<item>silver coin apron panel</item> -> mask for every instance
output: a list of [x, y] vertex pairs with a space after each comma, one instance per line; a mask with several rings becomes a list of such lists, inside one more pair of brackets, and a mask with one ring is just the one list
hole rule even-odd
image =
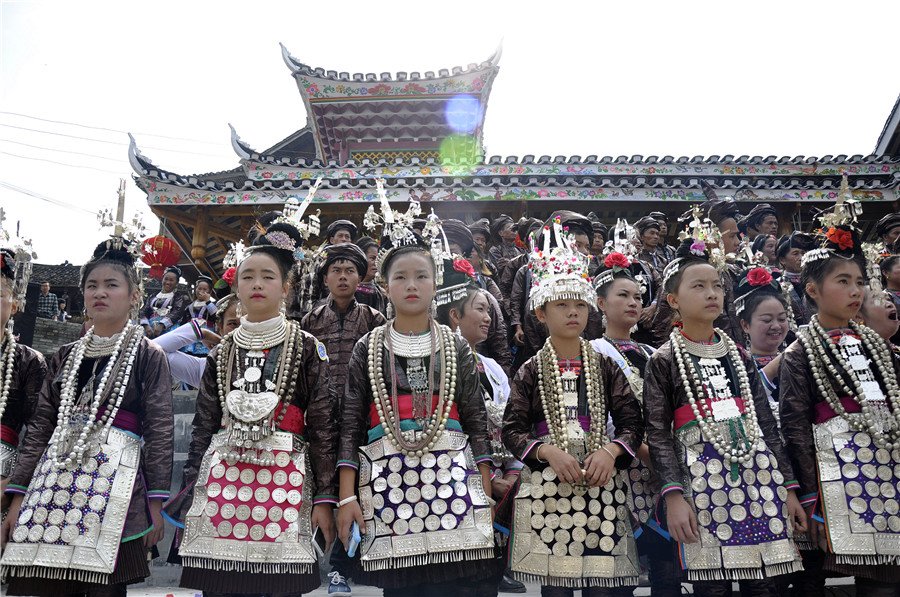
[[682, 452], [685, 497], [696, 513], [700, 538], [698, 543], [679, 545], [681, 563], [691, 581], [760, 579], [802, 570], [801, 559], [793, 541], [786, 503], [787, 491], [776, 459], [760, 438], [755, 458], [749, 465], [738, 465], [738, 475], [735, 479], [713, 446], [702, 438], [699, 426], [693, 425], [675, 432], [679, 448]]
[[140, 460], [140, 438], [111, 426], [107, 434], [101, 430], [95, 438], [88, 438], [84, 461], [81, 465], [55, 470], [45, 450], [25, 495], [11, 539], [3, 555], [2, 564], [12, 576], [47, 576], [46, 568], [60, 570], [52, 577], [89, 582], [102, 582], [114, 569]]
[[362, 448], [360, 452], [359, 497], [366, 526], [360, 547], [361, 562], [364, 570], [369, 571], [492, 558], [494, 545], [491, 513], [480, 475], [465, 434], [445, 429], [432, 450], [421, 457], [401, 454], [385, 436]]
[[631, 465], [625, 472], [627, 476], [628, 486], [627, 502], [629, 508], [639, 520], [643, 524], [658, 528], [655, 519], [655, 509], [659, 495], [656, 489], [659, 484], [648, 467], [638, 458], [634, 458]]
[[[179, 552], [185, 566], [217, 570], [275, 573], [308, 574], [317, 560], [311, 541], [311, 507], [313, 484], [306, 474], [307, 444], [291, 433], [279, 431], [256, 443], [254, 449], [235, 448], [226, 444], [226, 432], [216, 433], [202, 461], [191, 506], [185, 517], [184, 537]], [[238, 461], [233, 455], [249, 453], [274, 459], [275, 465], [263, 466]]]
[[516, 578], [525, 582], [538, 582], [543, 585], [579, 588], [594, 586], [630, 586], [638, 584], [639, 565], [632, 525], [633, 520], [626, 501], [627, 483], [624, 472], [619, 472], [605, 487], [592, 487], [559, 482], [551, 467], [538, 471], [532, 471], [526, 467], [523, 471], [520, 484], [514, 502], [513, 523], [510, 552], [510, 568]]
[[18, 450], [4, 443], [0, 443], [0, 476], [7, 478], [12, 475], [13, 470], [17, 460]]
[[814, 436], [817, 454], [818, 475], [822, 492], [822, 505], [828, 530], [829, 545], [839, 563], [851, 565], [900, 565], [900, 455], [900, 449], [888, 450], [875, 446], [869, 433], [863, 430], [862, 414], [850, 414], [852, 424], [838, 416], [814, 426]]

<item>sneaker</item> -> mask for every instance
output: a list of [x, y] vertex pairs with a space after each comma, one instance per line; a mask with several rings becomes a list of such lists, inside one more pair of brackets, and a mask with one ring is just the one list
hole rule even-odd
[[499, 592], [506, 593], [525, 593], [527, 590], [526, 586], [522, 583], [512, 578], [506, 574], [504, 574], [499, 586]]
[[328, 589], [328, 595], [335, 597], [351, 597], [352, 594], [351, 589], [347, 582], [347, 579], [337, 571], [333, 571], [327, 575], [331, 579]]

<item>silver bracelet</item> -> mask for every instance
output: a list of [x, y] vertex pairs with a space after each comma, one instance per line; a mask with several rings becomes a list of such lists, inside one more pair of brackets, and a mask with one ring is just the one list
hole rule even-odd
[[540, 450], [543, 445], [544, 445], [542, 442], [541, 444], [537, 446], [534, 456], [538, 463], [545, 464], [549, 463], [548, 462], [547, 460], [542, 460], [539, 455]]
[[617, 459], [617, 457], [604, 445], [605, 446], [601, 446], [601, 449], [608, 453], [613, 459], [614, 463]]
[[355, 501], [359, 498], [355, 494], [338, 502], [338, 507], [341, 507]]

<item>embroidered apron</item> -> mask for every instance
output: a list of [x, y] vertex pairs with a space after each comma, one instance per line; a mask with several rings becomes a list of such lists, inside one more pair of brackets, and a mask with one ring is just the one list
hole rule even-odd
[[254, 444], [253, 449], [238, 449], [242, 453], [274, 459], [275, 465], [266, 466], [241, 462], [234, 457], [237, 449], [227, 443], [227, 430], [214, 435], [201, 465], [191, 506], [186, 516], [183, 539], [179, 552], [185, 566], [217, 570], [242, 571], [253, 573], [311, 573], [317, 559], [311, 541], [312, 484], [306, 481], [307, 444], [295, 434], [279, 430]]
[[447, 429], [441, 435], [433, 449], [421, 457], [401, 454], [385, 436], [360, 449], [359, 498], [366, 527], [360, 548], [362, 568], [367, 571], [413, 567], [422, 565], [494, 558], [491, 514], [481, 477], [465, 434]]
[[858, 405], [852, 399], [842, 399], [843, 406], [850, 414], [851, 422], [837, 416], [826, 402], [817, 404], [817, 417], [814, 432], [822, 510], [824, 514], [829, 548], [836, 556], [837, 563], [852, 565], [899, 565], [900, 559], [900, 448], [891, 452], [876, 447], [867, 431]]
[[114, 570], [141, 457], [141, 440], [137, 434], [111, 426], [105, 438], [97, 437], [88, 443], [83, 465], [54, 470], [46, 449], [39, 463], [24, 498], [17, 522], [3, 556], [2, 563], [15, 576], [34, 576], [97, 583], [103, 583]]

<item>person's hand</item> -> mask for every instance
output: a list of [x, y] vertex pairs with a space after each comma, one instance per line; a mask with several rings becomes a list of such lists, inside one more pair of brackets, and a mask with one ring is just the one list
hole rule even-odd
[[521, 325], [515, 325], [514, 327], [515, 329], [513, 339], [514, 344], [517, 346], [524, 346], [525, 338], [524, 330]]
[[215, 347], [221, 340], [221, 336], [210, 330], [205, 328], [201, 328], [202, 343], [208, 348], [211, 349]]
[[514, 481], [497, 475], [491, 482], [491, 493], [493, 498], [498, 501], [502, 499], [513, 487]]
[[145, 547], [150, 548], [157, 544], [163, 538], [165, 530], [164, 520], [161, 513], [163, 503], [163, 499], [150, 499], [150, 512], [153, 529], [143, 537], [143, 543]]
[[[613, 477], [616, 473], [615, 462], [614, 458], [609, 453], [602, 449], [594, 452], [587, 457], [584, 463], [586, 474], [585, 478], [589, 485], [597, 487], [605, 486]], [[609, 443], [606, 448], [612, 450], [611, 446], [618, 447], [617, 444]]]
[[317, 526], [327, 542], [324, 550], [326, 554], [335, 538], [335, 526], [333, 512], [333, 506], [328, 503], [322, 503], [314, 506], [312, 512], [311, 523], [314, 530]]
[[365, 523], [358, 500], [346, 504], [338, 508], [337, 521], [337, 525], [338, 537], [344, 546], [345, 550], [349, 550], [349, 545], [350, 531], [353, 521], [356, 521], [362, 534], [365, 528]]
[[667, 516], [667, 522], [668, 530], [671, 536], [675, 541], [683, 543], [695, 543], [699, 542], [699, 535], [696, 516], [691, 508], [680, 492], [673, 491], [666, 494]]
[[824, 524], [821, 522], [813, 518], [813, 513], [815, 504], [805, 507], [805, 513], [808, 521], [807, 526], [807, 535], [813, 545], [824, 551], [827, 551], [827, 539]]
[[788, 507], [789, 519], [795, 532], [806, 532], [808, 528], [808, 520], [806, 514], [799, 501], [794, 490], [789, 490], [786, 503]]
[[20, 508], [25, 495], [18, 494], [13, 496], [6, 517], [0, 526], [0, 549], [4, 548], [11, 537], [12, 531], [18, 519]]
[[549, 444], [540, 444], [538, 448], [540, 453], [554, 471], [561, 482], [572, 483], [578, 483], [583, 482], [584, 478], [581, 467], [578, 462], [573, 456], [557, 447]]

